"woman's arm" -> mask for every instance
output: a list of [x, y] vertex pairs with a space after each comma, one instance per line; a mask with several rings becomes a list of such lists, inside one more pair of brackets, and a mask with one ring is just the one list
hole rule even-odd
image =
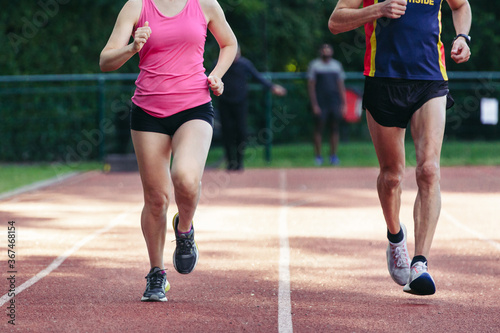
[[109, 40], [101, 53], [99, 64], [102, 72], [113, 71], [119, 68], [125, 63], [134, 55], [141, 50], [143, 46], [147, 41], [151, 33], [151, 29], [146, 21], [145, 27], [139, 27], [135, 32], [133, 42], [129, 43], [133, 30], [139, 18], [142, 6], [142, 0], [129, 0], [122, 9], [119, 14]]
[[217, 63], [208, 78], [210, 88], [217, 97], [223, 93], [223, 84], [221, 79], [234, 61], [237, 51], [237, 40], [232, 30], [226, 20], [224, 13], [222, 9], [216, 0], [199, 0], [207, 20], [208, 28], [219, 44], [220, 51]]

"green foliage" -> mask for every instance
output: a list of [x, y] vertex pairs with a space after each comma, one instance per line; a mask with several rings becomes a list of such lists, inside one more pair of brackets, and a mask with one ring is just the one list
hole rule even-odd
[[[98, 56], [108, 39], [120, 10], [126, 1], [106, 0], [43, 0], [37, 1], [22, 0], [5, 2], [0, 13], [0, 42], [3, 46], [0, 56], [1, 75], [72, 73], [99, 73]], [[228, 21], [237, 35], [244, 54], [254, 62], [260, 71], [305, 71], [310, 60], [316, 56], [319, 45], [324, 42], [333, 44], [337, 58], [342, 62], [347, 71], [361, 71], [364, 48], [363, 28], [333, 36], [328, 30], [327, 21], [337, 1], [295, 0], [220, 0]], [[500, 10], [500, 2], [481, 0], [471, 2], [473, 13], [473, 23], [471, 31], [473, 56], [467, 64], [455, 65], [449, 57], [449, 45], [455, 34], [450, 7], [443, 3], [443, 41], [447, 47], [449, 71], [470, 70], [490, 71], [500, 68], [500, 58], [496, 56], [500, 51], [500, 26], [496, 21], [496, 15]], [[211, 35], [207, 42], [206, 53], [207, 63], [211, 65], [217, 56], [217, 44]], [[137, 72], [138, 57], [134, 57], [118, 72]]]
[[[10, 1], [3, 4], [3, 9], [0, 13], [0, 43], [4, 46], [0, 56], [0, 67], [3, 75], [48, 74], [79, 73], [94, 73], [99, 72], [99, 55], [111, 32], [118, 14], [125, 1], [95, 0], [46, 0], [34, 1], [23, 0], [14, 2]], [[126, 72], [132, 72], [137, 71], [137, 60], [128, 63], [119, 71]]]
[[220, 2], [225, 11], [227, 19], [235, 32], [244, 54], [253, 61], [260, 70], [281, 72], [286, 71], [302, 72], [307, 70], [308, 63], [317, 56], [317, 50], [321, 44], [327, 42], [335, 45], [339, 52], [338, 42], [345, 40], [345, 36], [333, 36], [328, 30], [327, 25], [328, 19], [334, 7], [334, 3], [322, 1], [306, 0], [270, 0], [266, 1], [262, 0], [247, 1], [239, 0], [221, 0]]

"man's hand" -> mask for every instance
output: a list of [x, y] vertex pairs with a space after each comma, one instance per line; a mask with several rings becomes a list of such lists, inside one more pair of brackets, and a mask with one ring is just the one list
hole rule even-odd
[[458, 37], [454, 42], [452, 46], [451, 53], [451, 58], [457, 63], [462, 63], [466, 62], [470, 59], [471, 53], [469, 48], [464, 38], [462, 37]]
[[395, 19], [399, 18], [403, 15], [405, 14], [407, 1], [405, 0], [388, 0], [381, 3], [382, 5], [381, 11], [383, 16], [388, 18]]
[[276, 84], [271, 87], [271, 90], [274, 95], [281, 96], [285, 96], [287, 94], [287, 90], [282, 86]]
[[312, 109], [313, 115], [317, 116], [321, 116], [322, 112], [320, 107], [318, 107], [320, 106], [316, 104], [314, 105], [313, 105]]

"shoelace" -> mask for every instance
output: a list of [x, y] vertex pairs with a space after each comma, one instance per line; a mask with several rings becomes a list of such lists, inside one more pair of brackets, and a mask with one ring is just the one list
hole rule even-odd
[[408, 265], [406, 253], [406, 251], [404, 247], [398, 247], [394, 248], [394, 253], [393, 257], [396, 267], [402, 267]]
[[151, 289], [162, 288], [163, 286], [164, 281], [166, 277], [166, 274], [164, 275], [161, 274], [160, 271], [157, 271], [157, 272], [150, 275], [146, 276], [146, 278], [149, 284], [149, 289]]
[[186, 254], [190, 254], [192, 253], [192, 249], [194, 245], [194, 241], [190, 240], [192, 239], [182, 238], [178, 238], [176, 239], [177, 249], [178, 253], [182, 255]]
[[417, 261], [412, 267], [416, 274], [420, 274], [419, 273], [427, 270], [427, 264], [421, 261]]

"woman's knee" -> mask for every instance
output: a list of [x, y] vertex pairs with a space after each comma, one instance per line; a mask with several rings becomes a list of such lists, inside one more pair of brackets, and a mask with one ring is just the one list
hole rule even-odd
[[172, 182], [174, 186], [174, 190], [177, 196], [179, 194], [185, 196], [196, 196], [200, 190], [201, 184], [201, 180], [198, 176], [188, 172], [184, 172], [180, 171], [182, 172], [177, 172], [172, 174]]
[[145, 205], [147, 206], [150, 213], [155, 216], [160, 216], [166, 214], [170, 200], [168, 192], [159, 190], [151, 189], [145, 189], [144, 193], [145, 201]]

